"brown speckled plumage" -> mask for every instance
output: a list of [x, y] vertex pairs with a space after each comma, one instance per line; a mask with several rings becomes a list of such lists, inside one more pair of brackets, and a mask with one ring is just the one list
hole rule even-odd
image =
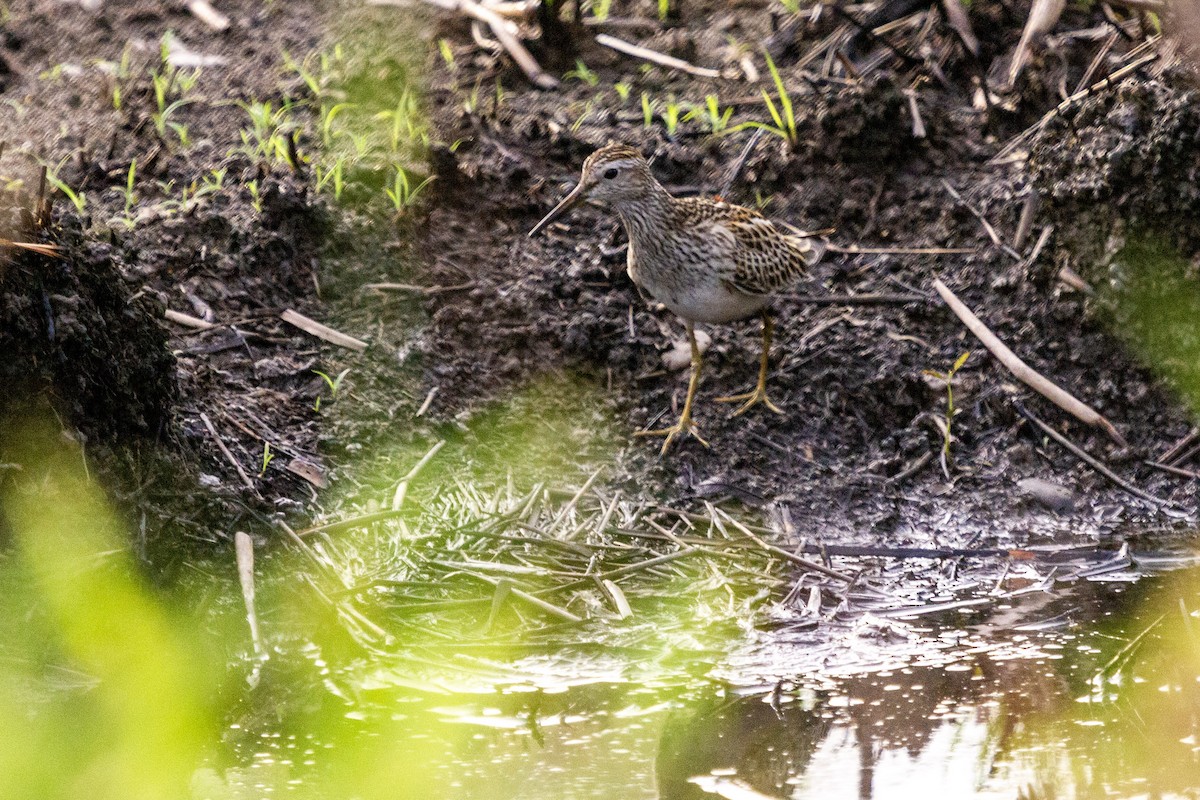
[[[654, 178], [644, 158], [637, 151], [623, 145], [609, 145], [594, 152], [584, 164], [582, 185], [590, 180], [593, 186], [590, 196], [609, 203], [621, 217], [630, 241], [628, 264], [630, 276], [647, 293], [685, 319], [697, 322], [720, 323], [752, 316], [766, 306], [770, 295], [797, 282], [820, 257], [823, 249], [816, 240], [789, 235], [756, 211], [710, 198], [674, 198]], [[620, 171], [614, 179], [605, 179], [604, 173], [612, 165]], [[621, 183], [616, 191], [606, 191], [608, 182]]]
[[746, 400], [738, 414], [759, 403], [779, 411], [766, 397], [765, 386], [772, 323], [767, 310], [772, 295], [798, 281], [823, 254], [824, 246], [816, 239], [788, 234], [756, 211], [710, 198], [674, 198], [654, 177], [642, 153], [625, 145], [610, 144], [594, 152], [584, 163], [579, 185], [530, 232], [531, 236], [583, 199], [597, 200], [618, 212], [629, 238], [627, 265], [630, 278], [644, 291], [685, 320], [692, 344], [693, 373], [684, 410], [677, 426], [655, 432], [667, 435], [663, 450], [683, 431], [695, 434], [690, 409], [699, 379], [701, 359], [694, 337], [693, 323], [725, 323], [762, 313], [764, 324], [764, 348], [758, 384], [753, 392], [722, 400]]

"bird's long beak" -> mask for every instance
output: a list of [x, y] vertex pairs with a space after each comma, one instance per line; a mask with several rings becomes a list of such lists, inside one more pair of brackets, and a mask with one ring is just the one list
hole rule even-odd
[[552, 222], [576, 206], [585, 198], [587, 187], [581, 182], [543, 218], [530, 230], [528, 236], [533, 237]]

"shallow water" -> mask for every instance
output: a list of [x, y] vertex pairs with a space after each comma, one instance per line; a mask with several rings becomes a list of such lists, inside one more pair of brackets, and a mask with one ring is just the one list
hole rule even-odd
[[[340, 674], [328, 673], [289, 713], [268, 722], [241, 722], [226, 731], [224, 749], [195, 778], [196, 797], [346, 797], [345, 765], [388, 753], [395, 796], [475, 798], [822, 798], [1198, 797], [1200, 790], [1200, 569], [1132, 581], [1118, 574], [1051, 593], [1030, 593], [989, 610], [959, 609], [915, 624], [867, 618], [843, 625], [834, 647], [818, 651], [818, 667], [802, 630], [759, 633], [706, 663], [693, 659], [677, 671], [641, 669], [626, 656], [570, 651], [530, 655], [502, 666], [527, 675], [520, 681], [490, 679], [488, 657], [424, 653], [404, 661], [368, 660]], [[321, 673], [321, 656], [311, 651], [308, 663]], [[414, 663], [423, 665], [421, 681], [412, 678]]]

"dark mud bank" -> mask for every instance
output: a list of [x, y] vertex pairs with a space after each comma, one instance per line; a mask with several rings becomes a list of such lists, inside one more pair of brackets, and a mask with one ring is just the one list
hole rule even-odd
[[[137, 290], [124, 276], [111, 245], [86, 239], [74, 217], [43, 231], [41, 238], [53, 240], [59, 250], [55, 257], [16, 248], [0, 255], [0, 383], [6, 389], [0, 397], [0, 421], [9, 414], [28, 411], [37, 398], [49, 398], [56, 411], [87, 435], [125, 439], [132, 437], [162, 438], [169, 430], [173, 406], [178, 394], [174, 363], [161, 322], [164, 307], [155, 298]], [[8, 208], [9, 217], [20, 216], [17, 208]]]
[[1087, 279], [1104, 282], [1111, 257], [1123, 245], [1128, 234], [1160, 238], [1190, 259], [1200, 248], [1200, 97], [1192, 75], [1174, 74], [1154, 81], [1132, 80], [1094, 98], [1052, 121], [1032, 147], [1029, 169], [1033, 185], [1044, 200], [1046, 216], [1055, 224], [1056, 265], [1070, 265]]

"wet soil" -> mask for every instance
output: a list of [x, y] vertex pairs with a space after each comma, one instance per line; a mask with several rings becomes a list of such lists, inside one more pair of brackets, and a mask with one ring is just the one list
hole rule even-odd
[[[1189, 431], [1187, 406], [1114, 333], [1101, 300], [1058, 279], [1064, 265], [1100, 287], [1115, 232], [1153, 222], [1187, 258], [1196, 253], [1196, 119], [1189, 75], [1178, 64], [1148, 64], [1116, 89], [1079, 102], [998, 163], [990, 161], [1074, 87], [1123, 65], [1135, 43], [1120, 37], [1095, 72], [1096, 37], [1062, 37], [1037, 55], [1012, 92], [994, 98], [991, 113], [972, 105], [977, 74], [998, 67], [1019, 38], [1023, 14], [995, 3], [971, 5], [981, 63], [968, 59], [940, 19], [923, 12], [895, 31], [888, 46], [864, 42], [852, 74], [820, 42], [845, 24], [826, 14], [783, 37], [777, 3], [684, 3], [679, 17], [661, 25], [649, 3], [630, 3], [609, 31], [724, 73], [710, 80], [636, 62], [593, 43], [591, 27], [554, 30], [533, 49], [552, 74], [576, 73], [553, 92], [534, 91], [504, 56], [479, 49], [464, 21], [329, 4], [221, 3], [231, 27], [214, 31], [178, 5], [108, 2], [97, 11], [46, 0], [11, 2], [0, 46], [0, 96], [15, 112], [0, 116], [0, 175], [31, 204], [41, 158], [61, 181], [87, 196], [82, 210], [57, 193], [48, 225], [28, 234], [63, 246], [62, 259], [5, 254], [0, 339], [47, 389], [68, 426], [119, 452], [138, 436], [161, 440], [169, 466], [113, 468], [134, 508], [150, 509], [153, 528], [216, 543], [280, 510], [305, 518], [321, 507], [320, 488], [387, 485], [436, 437], [471, 444], [473, 424], [533, 385], [592, 387], [582, 394], [551, 389], [542, 402], [592, 428], [596, 410], [618, 433], [605, 483], [683, 506], [723, 500], [785, 509], [797, 536], [927, 541], [952, 522], [956, 535], [1098, 532], [1127, 521], [1176, 517], [1120, 492], [1034, 431], [1013, 407], [1013, 396], [1145, 490], [1174, 500], [1185, 516], [1195, 507], [1192, 481], [1145, 466]], [[740, 56], [769, 41], [796, 108], [797, 144], [764, 135], [725, 195], [806, 230], [834, 229], [829, 240], [844, 249], [969, 248], [969, 254], [833, 253], [775, 306], [779, 324], [770, 385], [784, 416], [758, 411], [732, 421], [710, 398], [743, 390], [752, 380], [759, 349], [754, 322], [712, 328], [698, 419], [711, 448], [686, 441], [665, 458], [632, 431], [667, 420], [681, 402], [686, 376], [663, 369], [661, 355], [683, 331], [672, 315], [647, 305], [625, 275], [620, 226], [600, 209], [583, 209], [536, 240], [524, 233], [562, 195], [591, 149], [613, 139], [641, 146], [661, 180], [676, 193], [720, 193], [751, 131], [715, 136], [700, 116], [669, 126], [670, 102], [702, 105], [707, 94], [734, 110], [729, 125], [766, 117], [759, 90], [738, 74]], [[240, 150], [250, 123], [241, 103], [313, 97], [304, 75], [286, 66], [341, 43], [371, 57], [327, 96], [383, 110], [422, 63], [430, 128], [425, 202], [398, 218], [377, 202], [388, 178], [381, 169], [354, 175], [341, 201], [315, 186], [321, 122], [314, 103], [296, 112], [296, 166]], [[1131, 444], [1121, 449], [1015, 383], [932, 294], [932, 278], [941, 276], [1022, 358], [1109, 417]], [[153, 72], [167, 31], [190, 54], [213, 58], [172, 120], [187, 127], [189, 140], [156, 130]], [[1078, 513], [1060, 517], [1022, 496], [1016, 482], [1036, 476], [1079, 494]], [[290, 308], [369, 342], [361, 355], [314, 338], [279, 319]], [[954, 441], [943, 473], [945, 384], [932, 377], [971, 350], [955, 381]], [[1056, 32], [1107, 30], [1100, 10], [1069, 9]], [[1044, 198], [1030, 235], [1015, 242], [1027, 193]], [[910, 298], [871, 304], [830, 303], [831, 296], [871, 293]], [[383, 295], [361, 287], [385, 280], [434, 289]], [[396, 472], [383, 480], [355, 468], [368, 453]], [[214, 324], [204, 329], [160, 320], [165, 307]], [[322, 377], [351, 369], [337, 397]], [[215, 170], [225, 170], [219, 189], [194, 197]], [[135, 165], [137, 201], [121, 191]], [[1015, 256], [993, 242], [976, 209]], [[260, 476], [266, 442], [277, 456]]]
[[[721, 194], [806, 230], [834, 228], [830, 241], [845, 248], [970, 248], [969, 255], [832, 254], [775, 307], [780, 323], [771, 379], [774, 399], [788, 412], [781, 418], [759, 410], [733, 421], [709, 398], [743, 391], [753, 379], [759, 345], [756, 322], [717, 327], [708, 353], [698, 421], [711, 449], [690, 441], [661, 461], [653, 444], [636, 442], [626, 481], [684, 502], [731, 497], [751, 505], [784, 504], [801, 536], [871, 533], [909, 540], [936, 520], [954, 519], [959, 529], [1036, 529], [1049, 519], [1017, 491], [1017, 481], [1034, 476], [1054, 480], [1089, 498], [1072, 524], [1154, 514], [1149, 505], [1138, 508], [1032, 431], [1011, 403], [1017, 397], [1123, 473], [1192, 509], [1192, 488], [1143, 466], [1189, 430], [1183, 405], [1122, 343], [1101, 303], [1057, 279], [1064, 265], [1105, 286], [1104, 261], [1118, 249], [1111, 231], [1152, 224], [1188, 255], [1197, 251], [1192, 175], [1198, 167], [1190, 76], [1182, 69], [1147, 68], [1116, 91], [1085, 100], [1023, 141], [1015, 156], [990, 161], [1058, 101], [1052, 86], [1083, 83], [1094, 46], [1056, 48], [1026, 73], [1017, 91], [990, 115], [970, 105], [975, 67], [935, 30], [930, 46], [942, 54], [940, 82], [922, 83], [915, 96], [925, 134], [918, 137], [905, 95], [915, 71], [874, 49], [885, 65], [858, 78], [805, 63], [832, 24], [807, 25], [779, 63], [797, 110], [798, 145], [765, 136], [727, 193], [723, 187], [751, 132], [714, 137], [698, 120], [668, 128], [669, 101], [702, 105], [707, 94], [735, 107], [734, 121], [767, 116], [741, 84], [650, 68], [576, 37], [574, 54], [593, 73], [547, 93], [514, 86], [502, 60], [479, 55], [433, 71], [434, 114], [456, 149], [434, 153], [442, 203], [432, 212], [424, 249], [474, 263], [472, 292], [434, 297], [427, 346], [442, 413], [499, 393], [547, 367], [580, 370], [609, 386], [630, 431], [667, 421], [681, 403], [687, 374], [667, 374], [659, 357], [683, 331], [669, 312], [647, 306], [624, 272], [623, 234], [612, 214], [586, 208], [533, 241], [523, 234], [572, 184], [585, 154], [612, 139], [641, 146], [662, 182], [677, 193]], [[969, 335], [930, 290], [939, 276], [1030, 364], [1108, 416], [1131, 443], [1119, 449], [1023, 388]], [[726, 43], [770, 40], [771, 14], [695, 3], [668, 30], [621, 32], [640, 44], [736, 75], [736, 54]], [[986, 60], [1012, 50], [1021, 29], [991, 4], [975, 4], [970, 11]], [[966, 350], [973, 354], [955, 380], [956, 416], [949, 478], [938, 468], [946, 387], [926, 371], [944, 371]], [[860, 306], [822, 302], [841, 294], [918, 294], [918, 302]], [[1019, 253], [1010, 248], [1029, 193], [1045, 200]], [[499, 79], [509, 88], [503, 99], [464, 104], [464, 93]], [[462, 280], [439, 260], [432, 263], [432, 284]], [[1096, 19], [1085, 13], [1064, 17], [1063, 29], [1080, 29]], [[462, 49], [465, 31], [449, 23], [441, 33]], [[637, 98], [654, 104], [648, 125]], [[999, 245], [969, 207], [983, 214]], [[1048, 247], [1033, 244], [1049, 227]]]
[[[143, 531], [166, 541], [159, 557], [176, 560], [190, 549], [178, 541], [225, 543], [235, 527], [261, 527], [265, 514], [301, 509], [327, 482], [317, 401], [325, 384], [316, 371], [337, 374], [322, 352], [322, 342], [279, 319], [286, 309], [323, 319], [345, 273], [323, 286], [323, 252], [336, 246], [345, 255], [356, 224], [349, 214], [330, 215], [329, 202], [315, 191], [310, 167], [301, 156], [298, 167], [257, 157], [242, 137], [254, 134], [245, 104], [270, 103], [275, 109], [307, 90], [299, 73], [286, 67], [293, 52], [300, 59], [336, 39], [337, 15], [319, 3], [285, 8], [253, 2], [221, 4], [230, 28], [216, 32], [177, 4], [107, 3], [94, 10], [53, 2], [9, 3], [2, 42], [8, 72], [2, 97], [16, 113], [0, 115], [0, 175], [4, 175], [8, 239], [50, 241], [62, 248], [56, 259], [17, 251], [0, 274], [0, 342], [7, 352], [2, 374], [15, 399], [27, 394], [47, 398], [64, 427], [92, 442], [89, 452]], [[41, 164], [80, 200], [49, 188], [46, 224], [32, 226], [28, 209], [36, 208]], [[167, 101], [179, 100], [162, 132], [156, 126], [155, 76], [169, 76]], [[182, 325], [164, 319], [165, 308], [194, 318]], [[267, 442], [278, 458], [259, 475]], [[166, 62], [164, 46], [180, 56], [179, 68]], [[370, 240], [397, 238], [394, 225]], [[180, 88], [200, 63], [193, 87]], [[390, 263], [371, 277], [387, 280]], [[338, 28], [353, 43], [354, 26]]]

